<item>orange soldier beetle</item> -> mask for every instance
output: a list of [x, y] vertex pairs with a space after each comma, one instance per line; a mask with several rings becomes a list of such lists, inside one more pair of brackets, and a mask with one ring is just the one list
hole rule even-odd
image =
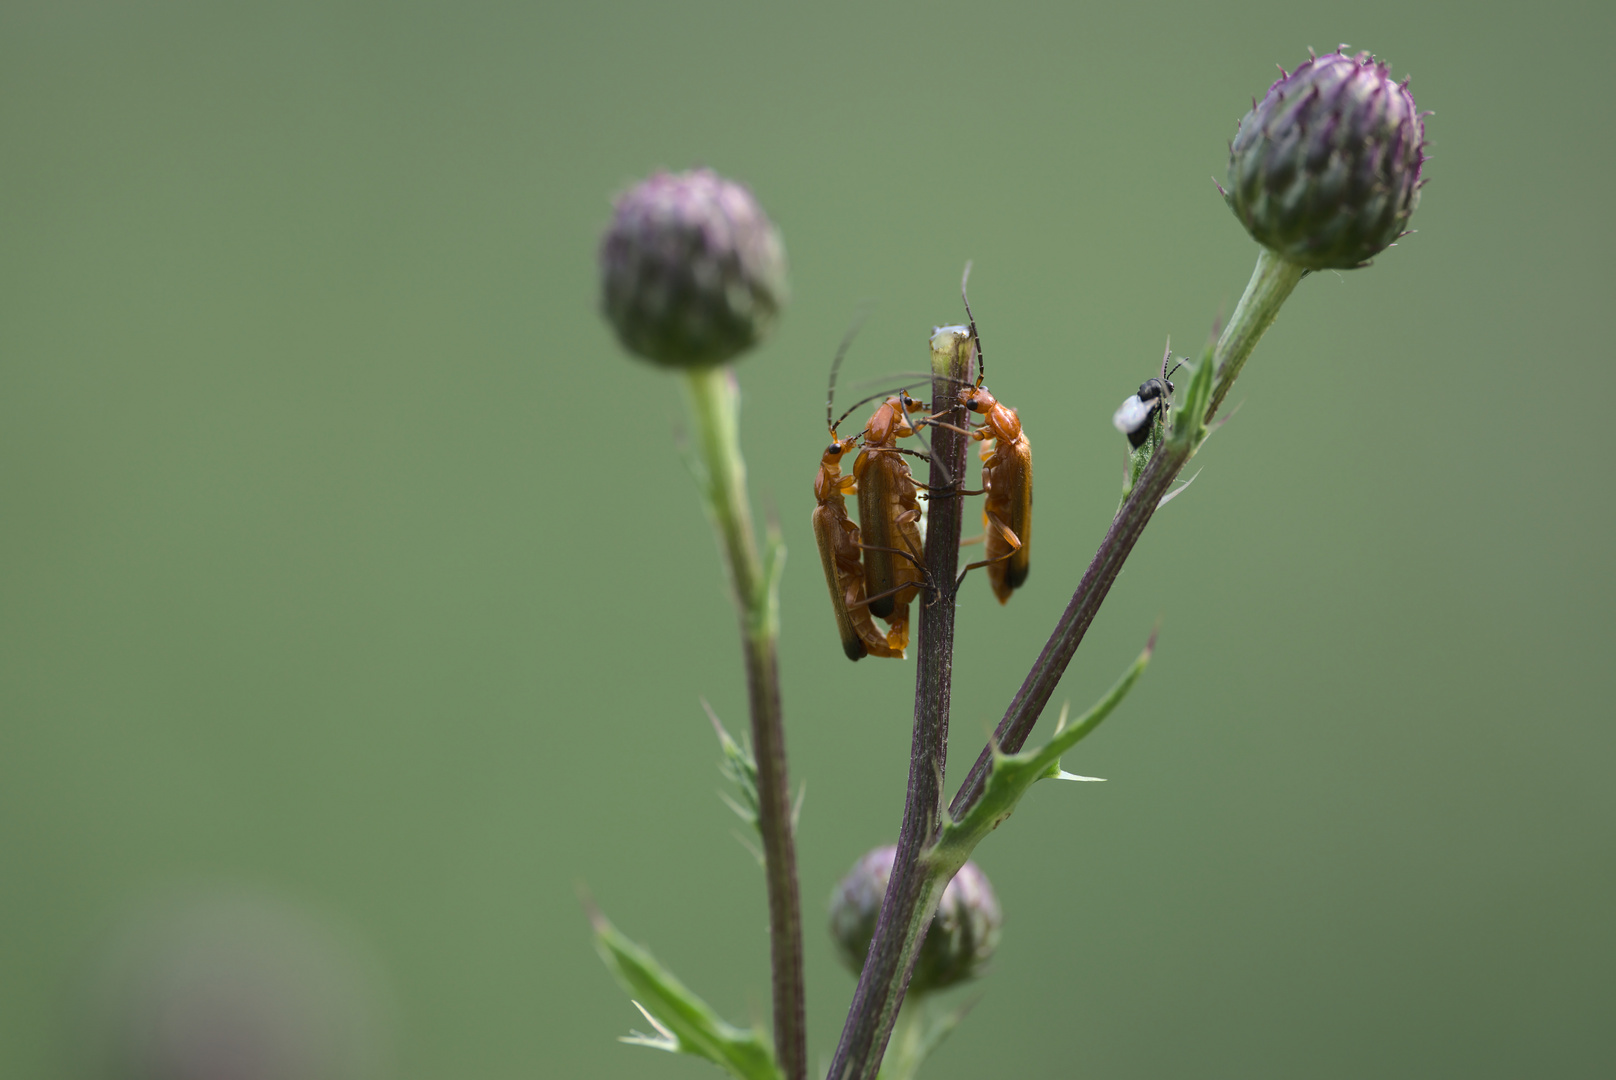
[[831, 442], [824, 452], [814, 481], [815, 507], [811, 519], [844, 652], [854, 662], [867, 655], [903, 659], [906, 640], [893, 647], [874, 625], [866, 595], [866, 573], [862, 561], [863, 547], [858, 526], [849, 519], [844, 496], [855, 489], [855, 475], [841, 475], [840, 458], [855, 449], [862, 435], [843, 440], [836, 434], [840, 420], [831, 420], [836, 374], [853, 336], [851, 332], [842, 342], [832, 367], [826, 414]]
[[983, 385], [985, 373], [981, 343], [965, 291], [971, 266], [968, 261], [962, 279], [962, 295], [977, 356], [978, 375], [974, 385], [959, 390], [959, 400], [970, 411], [984, 416], [984, 424], [971, 430], [970, 437], [982, 442], [981, 451], [983, 487], [986, 493], [983, 516], [986, 533], [986, 560], [968, 565], [960, 576], [974, 568], [985, 567], [995, 596], [1004, 605], [1014, 590], [1024, 583], [1029, 572], [1032, 501], [1032, 464], [1029, 443], [1016, 411], [1001, 404]]
[[919, 531], [920, 512], [916, 484], [896, 440], [915, 434], [916, 426], [909, 419], [910, 410], [923, 411], [926, 405], [901, 392], [889, 398], [874, 411], [863, 433], [864, 446], [854, 466], [864, 544], [865, 577], [870, 611], [889, 622], [888, 645], [901, 650], [907, 646], [909, 604], [924, 582], [923, 546]]

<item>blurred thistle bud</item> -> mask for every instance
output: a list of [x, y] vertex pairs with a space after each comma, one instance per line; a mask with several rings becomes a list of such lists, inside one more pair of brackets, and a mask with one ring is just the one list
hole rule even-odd
[[170, 896], [128, 922], [99, 959], [74, 1038], [80, 1074], [92, 1080], [366, 1080], [390, 1074], [375, 979], [362, 960], [330, 927], [273, 897], [253, 892], [210, 891], [191, 896]]
[[678, 174], [659, 172], [619, 197], [600, 249], [603, 312], [626, 349], [653, 362], [670, 367], [707, 367], [727, 362], [765, 338], [787, 297], [785, 253], [780, 235], [748, 190], [706, 168]]
[[[1003, 916], [987, 877], [974, 862], [968, 861], [948, 884], [922, 944], [909, 987], [911, 996], [942, 989], [979, 976], [998, 945]], [[830, 929], [840, 960], [855, 975], [860, 973], [869, 950], [896, 855], [895, 846], [875, 848], [859, 861], [833, 892], [830, 907]]]
[[1387, 65], [1362, 52], [1350, 57], [1341, 52], [1312, 58], [1274, 83], [1241, 121], [1230, 149], [1227, 202], [1253, 238], [1286, 260], [1307, 270], [1359, 268], [1406, 233], [1406, 226], [1418, 200], [1424, 154], [1423, 117], [1408, 90], [1408, 80], [1394, 82]]

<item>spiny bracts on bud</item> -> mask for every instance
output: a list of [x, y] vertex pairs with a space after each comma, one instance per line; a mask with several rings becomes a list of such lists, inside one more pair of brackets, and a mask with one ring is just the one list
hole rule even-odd
[[[947, 885], [920, 950], [908, 988], [911, 996], [945, 988], [980, 975], [998, 945], [1002, 920], [1001, 908], [986, 876], [974, 862], [967, 861]], [[873, 849], [858, 862], [833, 893], [830, 906], [830, 929], [840, 959], [856, 976], [862, 969], [873, 937], [897, 850], [889, 846]]]
[[1350, 57], [1343, 51], [1310, 59], [1274, 83], [1243, 119], [1231, 144], [1226, 200], [1250, 235], [1288, 261], [1309, 270], [1359, 268], [1401, 236], [1418, 201], [1425, 144], [1422, 118], [1404, 81], [1393, 81], [1388, 66], [1365, 52]]
[[670, 367], [705, 367], [727, 362], [765, 338], [786, 298], [786, 261], [780, 235], [746, 187], [703, 169], [678, 174], [658, 172], [617, 199], [612, 220], [600, 245], [603, 312], [625, 347], [641, 357]]

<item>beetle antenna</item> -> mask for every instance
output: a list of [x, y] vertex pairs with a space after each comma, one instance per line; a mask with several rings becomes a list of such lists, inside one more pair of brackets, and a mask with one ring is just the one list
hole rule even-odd
[[973, 341], [975, 345], [978, 373], [975, 385], [979, 388], [983, 384], [985, 373], [982, 348], [980, 339], [968, 299], [967, 290], [968, 277], [972, 267], [972, 260], [968, 260], [962, 273], [961, 294], [967, 314]]
[[898, 403], [905, 422], [911, 427], [915, 435], [926, 449], [926, 459], [935, 466], [942, 475], [943, 482], [949, 485], [953, 484], [950, 470], [944, 461], [934, 453], [932, 445], [921, 432], [927, 421], [924, 417], [918, 423], [910, 422], [907, 402], [901, 396]]
[[930, 415], [923, 418], [924, 425], [940, 427], [968, 436], [972, 434], [974, 429], [968, 426], [963, 428], [941, 420], [940, 417], [948, 415], [947, 411]]
[[[1172, 359], [1171, 355], [1170, 336], [1168, 336], [1167, 346], [1162, 365], [1162, 380], [1168, 391], [1172, 391], [1171, 376], [1187, 361], [1187, 357], [1179, 360], [1169, 371], [1168, 361]], [[1164, 407], [1168, 404], [1164, 400]]]
[[944, 485], [950, 487], [954, 484], [949, 467], [943, 458], [935, 454], [932, 443], [917, 428], [916, 435], [926, 449], [926, 460], [935, 466], [940, 474]]
[[912, 457], [928, 462], [932, 459], [929, 454], [897, 446], [870, 446], [866, 448], [873, 454], [882, 453], [895, 453]]
[[854, 403], [838, 418], [832, 426], [832, 431], [839, 427], [840, 423], [855, 410], [865, 404], [890, 396], [895, 392], [901, 392], [928, 384], [929, 380], [921, 382], [914, 382], [901, 387], [887, 389], [867, 396]]
[[829, 429], [833, 434], [841, 421], [831, 423], [835, 387], [839, 369], [852, 342], [861, 328], [867, 316], [867, 311], [861, 311], [852, 322], [839, 345], [834, 358], [828, 381], [826, 415]]
[[908, 371], [895, 371], [858, 381], [850, 384], [854, 390], [863, 390], [880, 385], [890, 385], [889, 379], [898, 378], [915, 381], [907, 384], [908, 389], [929, 382], [933, 376], [929, 371], [912, 370]]

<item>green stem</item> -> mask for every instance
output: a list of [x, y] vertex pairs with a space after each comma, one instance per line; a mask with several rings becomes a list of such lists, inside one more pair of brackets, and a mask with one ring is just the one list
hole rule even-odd
[[925, 1033], [925, 998], [910, 998], [900, 1013], [878, 1080], [913, 1080], [923, 1057], [923, 1040]]
[[745, 470], [738, 439], [738, 391], [731, 368], [720, 366], [687, 372], [687, 385], [695, 418], [698, 455], [705, 469], [705, 495], [724, 553], [739, 616], [749, 695], [752, 741], [757, 767], [759, 828], [764, 849], [770, 928], [775, 1050], [786, 1080], [806, 1080], [805, 1004], [801, 912], [792, 829], [777, 654], [776, 557], [766, 569], [758, 553], [745, 486]]
[[1214, 356], [1216, 383], [1204, 420], [1210, 423], [1235, 380], [1261, 337], [1275, 320], [1282, 305], [1307, 271], [1285, 260], [1266, 247], [1259, 247], [1259, 256], [1252, 276], [1217, 346]]

